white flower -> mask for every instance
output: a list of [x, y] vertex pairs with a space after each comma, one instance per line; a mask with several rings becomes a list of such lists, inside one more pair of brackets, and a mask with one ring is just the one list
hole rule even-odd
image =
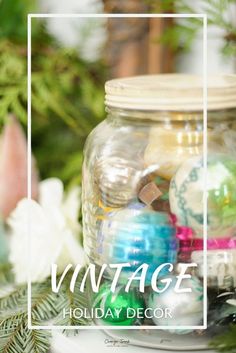
[[[13, 267], [16, 283], [23, 283], [27, 281], [29, 262], [28, 250], [30, 249], [30, 256], [31, 282], [42, 281], [50, 275], [51, 271], [51, 264], [54, 263], [58, 265], [58, 273], [62, 272], [68, 264], [85, 264], [85, 259], [83, 249], [79, 242], [78, 238], [81, 228], [77, 218], [80, 205], [80, 188], [73, 189], [63, 198], [63, 184], [59, 179], [51, 178], [40, 183], [39, 192], [39, 202], [31, 200], [23, 199], [19, 202], [16, 208], [11, 214], [7, 221], [10, 228], [10, 261]], [[30, 242], [29, 238], [28, 234], [30, 234]]]

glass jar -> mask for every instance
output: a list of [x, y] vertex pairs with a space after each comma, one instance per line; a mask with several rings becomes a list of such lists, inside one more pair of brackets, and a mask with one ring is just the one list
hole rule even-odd
[[[87, 140], [84, 153], [83, 178], [83, 219], [84, 247], [90, 265], [94, 265], [97, 280], [90, 286], [91, 311], [96, 324], [115, 327], [144, 326], [157, 342], [157, 347], [171, 349], [205, 347], [208, 335], [217, 332], [216, 326], [225, 327], [235, 320], [233, 303], [228, 310], [228, 302], [217, 299], [222, 290], [222, 286], [212, 288], [212, 273], [208, 279], [208, 308], [211, 319], [210, 327], [206, 330], [196, 329], [203, 325], [203, 289], [202, 262], [203, 240], [203, 193], [204, 183], [203, 160], [203, 102], [201, 77], [177, 74], [133, 77], [108, 81], [105, 86], [108, 117], [92, 131]], [[235, 276], [236, 222], [236, 159], [235, 155], [236, 133], [235, 115], [236, 111], [236, 76], [230, 75], [208, 78], [208, 112], [207, 133], [208, 137], [207, 182], [208, 206], [207, 227], [209, 251], [218, 253], [211, 257], [225, 265], [230, 264], [230, 269], [225, 270], [225, 276]], [[231, 281], [230, 294], [235, 299], [235, 278]], [[222, 311], [221, 320], [217, 320], [211, 312], [217, 312], [218, 308]], [[185, 335], [186, 348], [178, 335]], [[222, 273], [221, 284], [227, 280]], [[182, 276], [182, 283], [177, 279]]]

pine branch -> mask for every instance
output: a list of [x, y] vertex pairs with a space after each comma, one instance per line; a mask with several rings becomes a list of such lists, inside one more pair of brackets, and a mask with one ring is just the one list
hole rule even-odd
[[[27, 324], [27, 290], [26, 286], [18, 288], [0, 300], [1, 314], [2, 319], [0, 319], [0, 353], [19, 353], [23, 352], [36, 353], [46, 353], [50, 346], [50, 332], [35, 330], [29, 330]], [[55, 302], [52, 301], [49, 283], [47, 280], [45, 283], [33, 285], [32, 290], [32, 322], [34, 326], [40, 323], [39, 319], [45, 320], [57, 314]]]
[[[29, 330], [27, 324], [27, 287], [24, 285], [16, 288], [10, 293], [0, 299], [0, 353], [46, 353], [50, 347], [50, 331], [40, 330]], [[90, 320], [85, 318], [78, 319], [67, 316], [63, 318], [62, 313], [64, 308], [66, 310], [78, 308], [87, 308], [87, 300], [86, 293], [81, 293], [79, 289], [84, 272], [85, 271], [81, 271], [76, 282], [74, 294], [70, 292], [69, 286], [72, 272], [68, 274], [58, 294], [53, 293], [51, 289], [51, 282], [49, 278], [42, 283], [36, 283], [32, 285], [32, 295], [31, 302], [32, 322], [33, 326], [43, 325], [50, 320], [51, 324], [66, 325], [85, 325], [90, 323]]]
[[[71, 275], [67, 276], [64, 281], [61, 289], [63, 293], [65, 300], [64, 308], [67, 313], [68, 313], [70, 309], [73, 313], [73, 310], [79, 308], [83, 310], [87, 308], [88, 306], [87, 290], [85, 289], [84, 293], [80, 292], [80, 285], [85, 271], [81, 271], [78, 276], [77, 280], [75, 284], [74, 292], [72, 293], [69, 288], [70, 284]], [[60, 314], [57, 318], [57, 322], [56, 320], [57, 325], [70, 326], [79, 326], [88, 325], [91, 323], [91, 319], [86, 318], [82, 317], [83, 318], [77, 318], [73, 316], [67, 315], [64, 318], [61, 311]], [[67, 333], [66, 329], [65, 332]]]
[[17, 305], [19, 305], [22, 298], [25, 298], [26, 294], [26, 286], [20, 286], [18, 287], [17, 287], [13, 290], [0, 299], [0, 313], [4, 311], [4, 310], [8, 311], [17, 307]]
[[[0, 299], [0, 306], [1, 310], [0, 315], [0, 353], [19, 353], [23, 352], [36, 353], [46, 353], [50, 346], [50, 332], [35, 330], [29, 330], [27, 320], [27, 288], [25, 285], [17, 288], [9, 294]], [[32, 290], [32, 321], [33, 325], [37, 325], [41, 322], [37, 319], [47, 319], [55, 314], [55, 306], [50, 297], [48, 281], [44, 283], [33, 285]]]
[[[27, 329], [28, 333], [28, 339], [27, 344], [24, 345], [24, 353], [33, 353], [31, 352], [38, 353], [47, 353], [50, 347], [50, 341], [51, 335], [50, 331], [40, 330], [31, 330]], [[35, 326], [39, 323], [33, 321], [33, 325]]]
[[31, 299], [32, 303], [31, 307], [32, 317], [35, 320], [41, 321], [46, 321], [51, 319], [57, 316], [62, 310], [64, 306], [65, 302], [65, 298], [62, 292], [57, 294], [53, 293], [51, 288], [51, 284], [49, 280], [47, 280], [43, 283], [35, 284], [32, 288], [32, 294]]
[[[5, 325], [9, 329], [0, 330], [0, 353], [20, 353], [24, 352], [33, 353], [45, 353], [49, 351], [50, 345], [50, 339], [51, 335], [49, 331], [36, 330], [32, 330], [28, 329], [27, 322], [27, 316], [25, 313], [17, 314], [17, 317], [10, 317], [5, 320]], [[36, 321], [32, 321], [33, 325], [40, 324]]]

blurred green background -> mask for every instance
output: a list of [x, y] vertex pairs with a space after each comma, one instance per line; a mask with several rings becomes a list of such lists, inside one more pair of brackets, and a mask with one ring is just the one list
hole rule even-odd
[[[102, 60], [90, 63], [83, 60], [75, 48], [66, 48], [61, 46], [54, 37], [47, 32], [44, 21], [34, 20], [32, 24], [32, 149], [38, 165], [41, 179], [52, 176], [60, 177], [66, 184], [80, 182], [82, 154], [82, 149], [86, 137], [93, 127], [104, 118], [104, 109], [103, 102], [104, 98], [103, 87], [106, 75], [106, 69]], [[27, 118], [27, 13], [37, 11], [37, 4], [31, 0], [1, 0], [0, 5], [0, 121], [2, 127], [6, 120], [9, 112], [13, 112], [21, 122], [26, 132]]]

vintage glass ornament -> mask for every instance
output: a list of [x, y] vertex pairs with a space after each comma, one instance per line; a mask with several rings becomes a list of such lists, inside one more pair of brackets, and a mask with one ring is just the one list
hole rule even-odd
[[[207, 165], [207, 178], [208, 182], [207, 186], [208, 200], [208, 237], [221, 237], [233, 235], [236, 227], [236, 159], [226, 154], [209, 154]], [[204, 179], [203, 161], [202, 157], [189, 158], [185, 163], [183, 163], [180, 167], [173, 178], [171, 182], [169, 195], [171, 212], [175, 214], [180, 225], [188, 226], [193, 229], [197, 237], [202, 237], [203, 233], [203, 201]]]
[[[191, 257], [192, 253], [197, 254], [194, 257], [193, 262], [197, 262], [202, 269], [203, 263], [203, 253], [202, 251], [204, 247], [204, 238], [198, 238], [194, 237], [194, 233], [192, 232], [191, 228], [185, 227], [181, 227], [177, 227], [177, 235], [176, 235], [179, 240], [179, 245], [178, 262], [191, 262]], [[212, 250], [217, 250], [236, 249], [236, 238], [227, 237], [225, 238], [220, 238], [211, 238], [207, 239], [207, 246], [209, 256]]]
[[194, 130], [184, 131], [180, 128], [176, 127], [177, 128], [167, 129], [165, 130], [159, 127], [153, 127], [150, 131], [149, 142], [146, 148], [144, 156], [145, 163], [148, 165], [156, 165], [157, 172], [159, 176], [163, 177], [169, 180], [172, 178], [179, 166], [189, 158], [193, 156], [199, 156], [202, 152], [203, 132]]
[[[168, 308], [170, 309], [172, 318], [157, 318], [153, 318], [155, 325], [164, 326], [192, 326], [201, 325], [203, 317], [203, 288], [200, 281], [195, 277], [190, 278], [192, 279], [185, 279], [183, 282], [183, 288], [191, 288], [193, 292], [185, 293], [176, 293], [174, 289], [176, 282], [176, 277], [173, 277], [171, 284], [167, 289], [167, 290], [162, 293], [151, 292], [149, 296], [147, 306], [153, 308], [159, 308], [163, 309]], [[193, 331], [190, 329], [181, 329], [179, 330], [171, 330], [171, 332], [179, 334], [183, 334]], [[158, 287], [161, 288], [161, 283], [158, 283]]]
[[142, 166], [140, 162], [133, 159], [123, 158], [120, 156], [115, 156], [105, 155], [98, 160], [95, 165], [94, 172], [95, 182], [97, 185], [100, 194], [100, 198], [104, 205], [115, 208], [123, 207], [136, 198], [136, 188], [142, 174]]
[[[94, 182], [98, 189], [99, 197], [103, 204], [107, 207], [118, 208], [123, 207], [138, 198], [137, 197], [140, 180], [145, 179], [146, 173], [145, 167], [141, 155], [146, 143], [146, 131], [141, 131], [138, 133], [127, 131], [121, 127], [121, 131], [119, 128], [115, 131], [113, 136], [109, 136], [108, 140], [102, 149], [100, 157], [96, 161], [94, 167]], [[109, 149], [109, 143], [111, 143], [113, 148]], [[119, 146], [122, 142], [122, 148]], [[129, 148], [131, 144], [133, 148]]]
[[119, 224], [121, 224], [132, 217], [140, 213], [140, 210], [145, 208], [144, 204], [138, 201], [128, 204], [126, 208], [114, 209], [108, 208], [107, 212], [103, 213], [102, 217], [99, 215], [97, 222], [97, 226], [98, 230], [96, 242], [97, 246], [96, 250], [98, 254], [100, 254], [101, 259], [100, 260], [101, 264], [104, 263], [104, 246], [106, 249], [106, 243], [110, 241], [109, 234], [113, 232], [112, 229], [117, 228]]
[[[140, 308], [145, 308], [145, 304], [144, 300], [141, 295], [136, 289], [132, 289], [131, 288], [129, 292], [125, 292], [125, 288], [121, 285], [117, 287], [114, 293], [112, 293], [110, 288], [111, 284], [108, 282], [106, 282], [101, 285], [98, 294], [95, 295], [92, 306], [94, 308], [100, 308], [104, 311], [104, 316], [102, 320], [105, 323], [112, 325], [127, 326], [134, 324], [140, 323], [140, 319], [136, 318], [138, 316], [133, 314], [135, 312]], [[131, 316], [131, 309], [133, 311]]]
[[[125, 278], [129, 277], [136, 269], [144, 263], [149, 265], [148, 272], [146, 278], [146, 284], [150, 283], [152, 275], [155, 270], [159, 265], [167, 263], [175, 263], [178, 249], [178, 241], [175, 236], [175, 228], [170, 222], [169, 216], [165, 213], [156, 212], [144, 209], [136, 211], [136, 215], [132, 216], [133, 211], [125, 209], [117, 212], [109, 220], [107, 225], [105, 220], [105, 226], [102, 227], [103, 247], [101, 257], [104, 263], [128, 263], [132, 266], [126, 269], [125, 274]], [[163, 269], [161, 274], [165, 275], [168, 271]]]

